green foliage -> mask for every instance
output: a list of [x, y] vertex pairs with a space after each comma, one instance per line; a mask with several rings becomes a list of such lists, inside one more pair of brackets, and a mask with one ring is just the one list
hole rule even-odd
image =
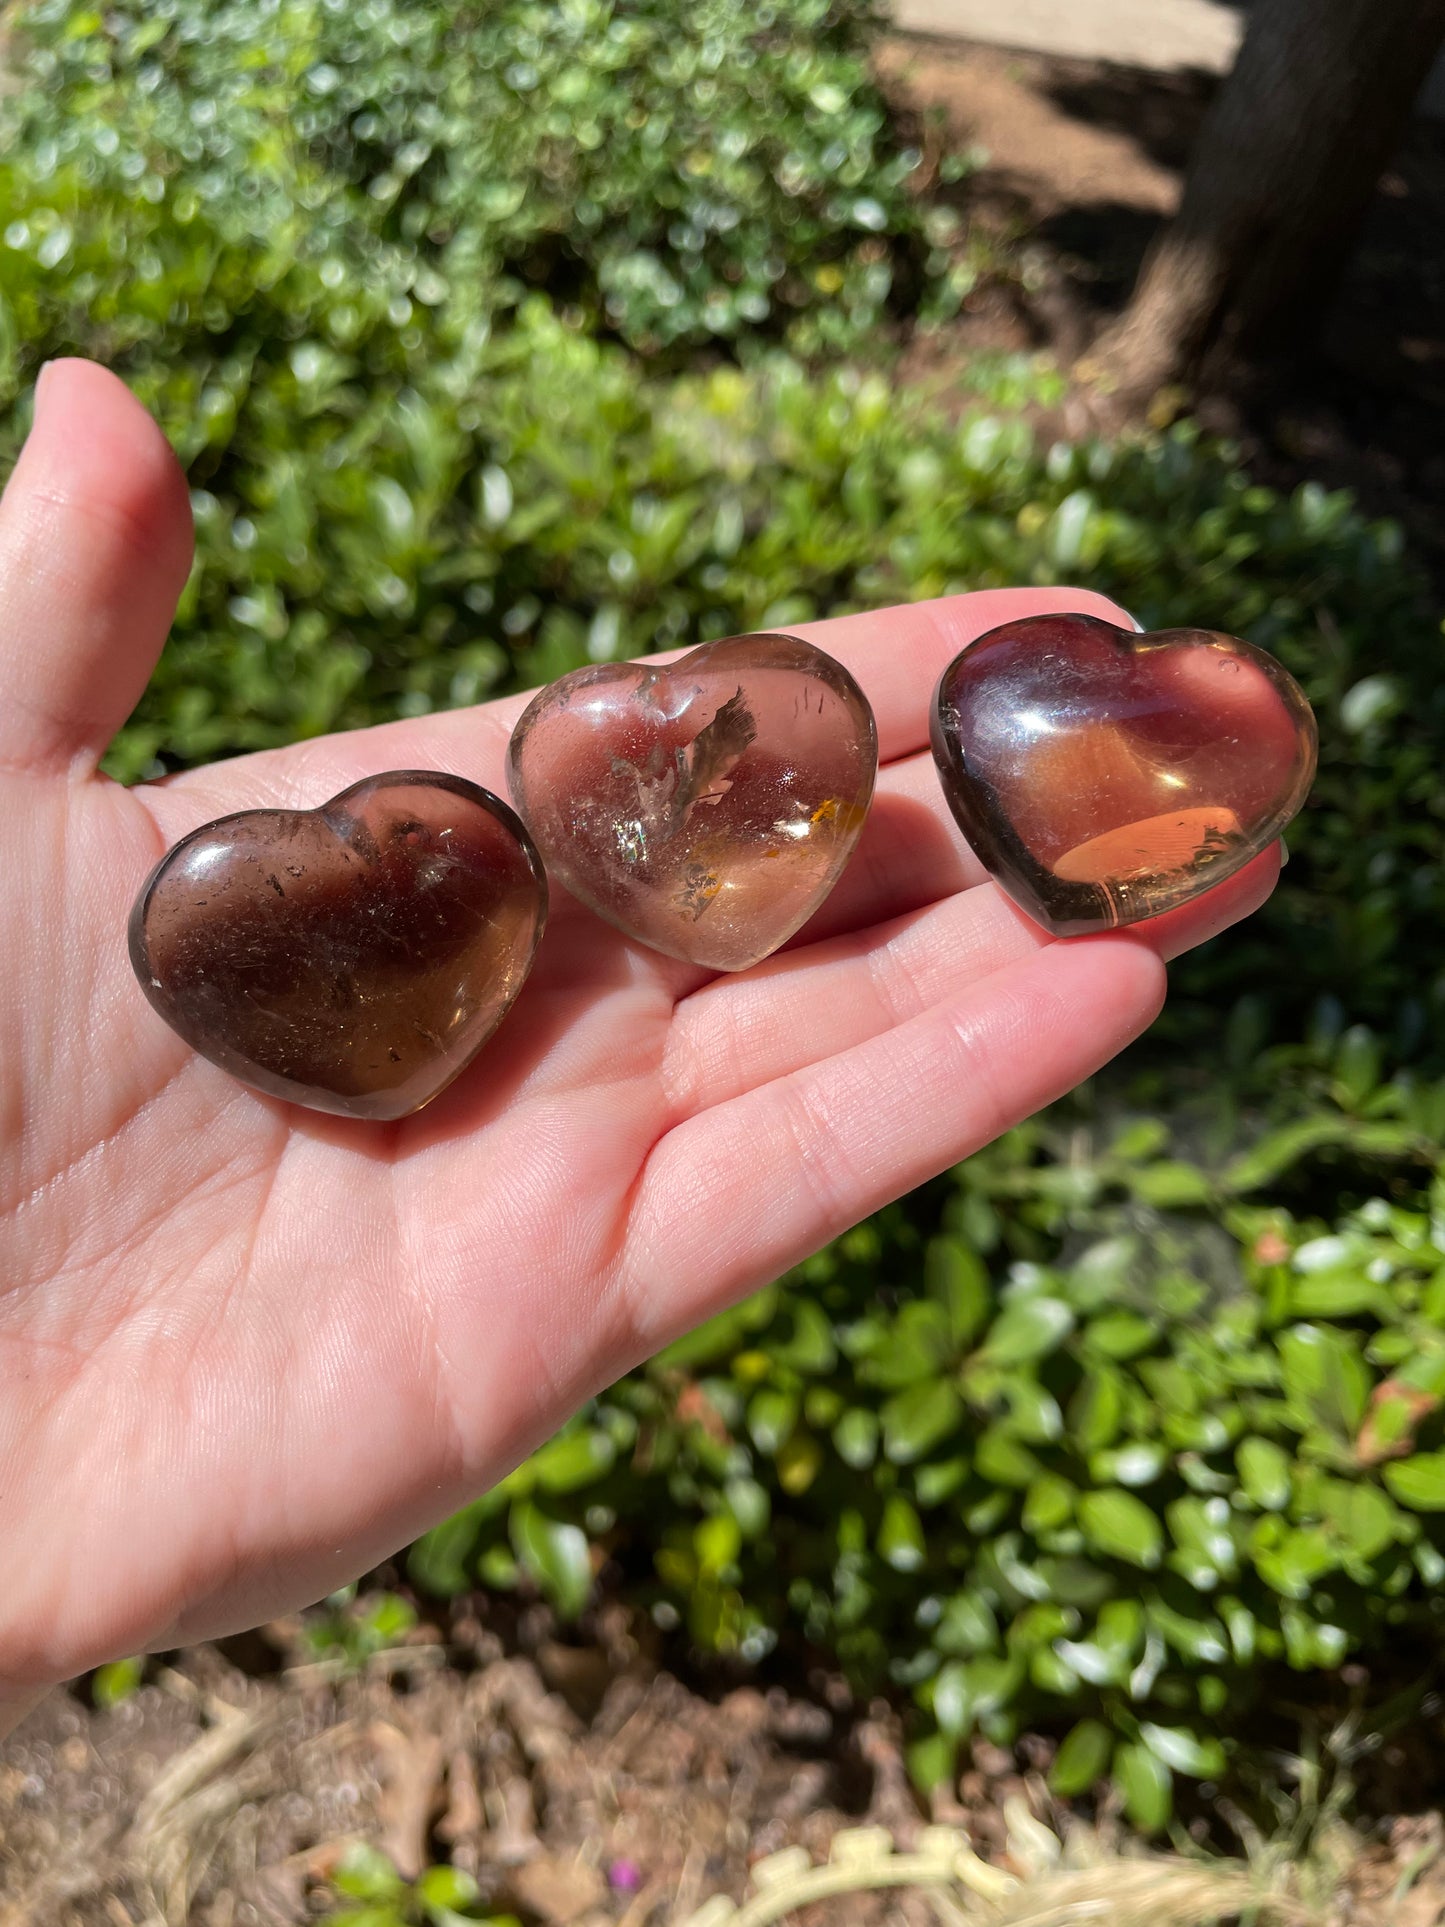
[[115, 1706], [130, 1698], [141, 1684], [145, 1663], [144, 1656], [135, 1656], [107, 1664], [96, 1669], [91, 1682], [91, 1694], [94, 1705], [102, 1709]]
[[462, 1923], [485, 1921], [489, 1927], [519, 1927], [514, 1916], [485, 1914], [480, 1908], [480, 1892], [472, 1876], [460, 1869], [443, 1865], [429, 1867], [413, 1882], [405, 1881], [388, 1857], [366, 1843], [350, 1846], [330, 1880], [334, 1889], [350, 1903], [322, 1916], [333, 1927], [462, 1927]]
[[374, 1655], [400, 1644], [417, 1621], [415, 1607], [397, 1594], [384, 1592], [369, 1595], [365, 1600], [357, 1601], [357, 1586], [349, 1585], [330, 1596], [319, 1609], [307, 1615], [299, 1640], [303, 1651], [316, 1660], [339, 1661], [345, 1670], [360, 1670]]
[[211, 361], [218, 386], [200, 396], [210, 437], [257, 374], [263, 382], [300, 340], [394, 376], [510, 311], [528, 287], [541, 287], [641, 351], [772, 333], [813, 348], [849, 348], [869, 336], [891, 305], [954, 306], [968, 279], [951, 261], [958, 216], [909, 193], [922, 151], [898, 143], [866, 64], [873, 0], [781, 0], [759, 7], [705, 0], [680, 11], [661, 0], [503, 0], [479, 9], [448, 0], [125, 0], [100, 12], [74, 0], [36, 0], [21, 9], [12, 157], [1, 167], [12, 353], [59, 332], [155, 360]]
[[[917, 1703], [916, 1772], [937, 1779], [974, 1730], [1002, 1743], [1041, 1720], [1070, 1726], [1054, 1767], [1058, 1791], [1079, 1794], [1112, 1770], [1137, 1825], [1163, 1825], [1176, 1779], [1218, 1780], [1273, 1667], [1320, 1673], [1413, 1637], [1438, 1640], [1445, 1558], [1445, 1190], [1439, 1141], [1420, 1136], [1345, 1163], [1307, 1143], [1275, 1180], [1297, 1203], [1261, 1203], [1248, 1159], [1224, 1137], [1222, 1155], [1188, 1165], [1199, 1181], [1190, 1204], [1158, 1206], [1157, 1173], [1183, 1162], [1184, 1138], [1210, 1139], [1231, 1093], [1216, 1094], [1166, 1136], [1101, 1088], [1006, 1137], [924, 1193], [860, 1226], [771, 1289], [691, 1335], [587, 1408], [552, 1445], [412, 1551], [412, 1577], [445, 1593], [472, 1586], [496, 1548], [575, 1534], [578, 1584], [588, 1540], [628, 1586], [703, 1645], [756, 1660], [787, 1641], [835, 1652], [863, 1690], [892, 1687]], [[512, 1576], [575, 1608], [541, 1557], [520, 1560]], [[1310, 1208], [1342, 1191], [1358, 1202], [1330, 1219]], [[1260, 1067], [1261, 1087], [1280, 1085], [1285, 1050]], [[1334, 1085], [1331, 1052], [1317, 1049], [1313, 1075]]]

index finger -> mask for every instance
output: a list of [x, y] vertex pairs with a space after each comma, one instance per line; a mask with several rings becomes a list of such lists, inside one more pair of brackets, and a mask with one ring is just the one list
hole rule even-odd
[[985, 590], [792, 626], [787, 632], [811, 642], [844, 664], [860, 683], [873, 708], [878, 727], [880, 759], [884, 764], [923, 750], [929, 741], [929, 708], [935, 684], [945, 668], [962, 649], [992, 629], [1016, 620], [1054, 613], [1084, 613], [1132, 631], [1137, 625], [1117, 604], [1094, 592], [1066, 587], [1029, 587]]
[[[169, 837], [228, 810], [255, 807], [314, 807], [359, 777], [390, 768], [430, 768], [456, 773], [506, 796], [505, 756], [511, 732], [535, 692], [528, 691], [475, 707], [390, 723], [240, 757], [145, 788], [146, 799]], [[1132, 629], [1135, 625], [1126, 612], [1101, 595], [1080, 589], [1042, 587], [979, 591], [788, 627], [787, 633], [803, 637], [845, 665], [866, 693], [878, 722], [880, 761], [887, 763], [920, 751], [928, 741], [929, 705], [936, 680], [953, 656], [978, 637], [1008, 621], [1063, 611], [1084, 612]], [[647, 658], [656, 662], [676, 661], [686, 650]]]

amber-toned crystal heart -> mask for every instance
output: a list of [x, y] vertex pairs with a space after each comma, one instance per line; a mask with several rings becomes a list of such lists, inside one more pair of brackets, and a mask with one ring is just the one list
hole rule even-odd
[[799, 928], [834, 886], [856, 842], [872, 795], [877, 765], [876, 729], [869, 704], [853, 678], [834, 660], [799, 638], [765, 633], [703, 645], [673, 665], [622, 664], [577, 670], [539, 693], [511, 738], [511, 792], [554, 878], [606, 920], [655, 949], [718, 970], [740, 970], [764, 958]]
[[1275, 838], [1301, 807], [1313, 779], [1317, 742], [1314, 716], [1298, 684], [1276, 660], [1247, 642], [1201, 629], [1177, 629], [1137, 635], [1086, 615], [1060, 614], [1019, 620], [985, 634], [953, 660], [938, 683], [932, 720], [933, 747], [949, 806], [980, 859], [1022, 908], [1056, 935], [1074, 935], [1132, 923], [1174, 908], [1238, 870]]
[[261, 1091], [319, 1110], [368, 1119], [394, 1119], [419, 1109], [452, 1081], [495, 1030], [526, 978], [546, 917], [546, 884], [539, 857], [514, 812], [489, 792], [452, 775], [402, 770], [358, 782], [315, 811], [259, 810], [228, 816], [194, 831], [170, 850], [141, 891], [130, 921], [130, 957], [147, 996], [164, 1019], [202, 1055]]

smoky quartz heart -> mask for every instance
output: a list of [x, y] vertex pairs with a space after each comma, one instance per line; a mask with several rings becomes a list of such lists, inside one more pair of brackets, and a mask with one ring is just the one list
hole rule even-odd
[[397, 770], [358, 782], [313, 811], [261, 809], [224, 817], [192, 832], [170, 850], [143, 887], [130, 918], [130, 955], [141, 985], [156, 1010], [194, 1049], [249, 1086], [312, 1109], [365, 1119], [398, 1119], [430, 1101], [458, 1075], [496, 1029], [526, 979], [547, 915], [546, 883], [540, 859], [514, 811], [486, 790], [453, 775]]
[[1085, 614], [1055, 614], [1017, 620], [979, 637], [947, 666], [936, 691], [931, 728], [933, 751], [952, 813], [983, 864], [1028, 914], [1056, 935], [1076, 935], [1134, 923], [1179, 906], [1240, 869], [1277, 837], [1303, 804], [1313, 778], [1318, 744], [1314, 716], [1303, 693], [1284, 667], [1259, 648], [1227, 635], [1188, 627], [1137, 635]]
[[610, 923], [654, 949], [718, 971], [742, 970], [775, 950], [807, 920], [837, 882], [861, 832], [877, 773], [877, 733], [868, 701], [845, 667], [801, 638], [763, 633], [703, 645], [670, 666], [629, 663], [579, 669], [538, 693], [512, 737], [509, 762], [511, 793], [554, 879]]

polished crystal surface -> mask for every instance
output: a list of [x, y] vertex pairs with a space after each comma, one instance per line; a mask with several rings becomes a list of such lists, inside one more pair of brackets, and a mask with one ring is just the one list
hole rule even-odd
[[617, 664], [574, 671], [538, 694], [512, 735], [509, 767], [512, 795], [555, 880], [608, 921], [655, 949], [710, 968], [739, 971], [771, 953], [803, 924], [836, 883], [861, 831], [877, 774], [877, 739], [871, 708], [852, 676], [833, 659], [799, 638], [764, 633], [704, 645], [673, 665]]
[[1133, 923], [1175, 908], [1244, 866], [1276, 837], [1303, 804], [1315, 771], [1317, 737], [1313, 714], [1299, 686], [1273, 657], [1240, 639], [1194, 628], [1137, 635], [1086, 615], [1062, 614], [1023, 619], [987, 633], [954, 658], [937, 685], [932, 722], [933, 750], [952, 812], [979, 858], [1021, 907], [1054, 934], [1074, 935]]
[[493, 1033], [526, 978], [546, 916], [546, 887], [540, 861], [515, 813], [491, 793], [450, 774], [389, 772], [351, 786], [316, 811], [259, 810], [228, 816], [196, 830], [171, 849], [141, 891], [130, 921], [130, 955], [143, 989], [161, 1016], [201, 1054], [262, 1092], [319, 1110], [368, 1119], [394, 1119], [419, 1109], [450, 1083]]

